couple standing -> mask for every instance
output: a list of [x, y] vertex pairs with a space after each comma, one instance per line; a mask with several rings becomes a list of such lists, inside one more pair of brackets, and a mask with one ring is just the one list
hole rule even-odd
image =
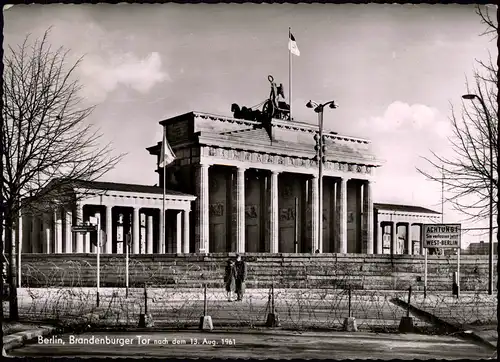
[[236, 263], [230, 259], [228, 260], [227, 265], [225, 269], [224, 281], [228, 297], [228, 301], [233, 301], [232, 297], [232, 293], [236, 290], [237, 298], [237, 302], [242, 300], [245, 288], [245, 282], [247, 275], [246, 263], [241, 260], [241, 256], [237, 255]]

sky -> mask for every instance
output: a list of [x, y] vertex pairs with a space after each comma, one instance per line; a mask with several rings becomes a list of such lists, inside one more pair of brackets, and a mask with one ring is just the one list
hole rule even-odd
[[[116, 153], [128, 153], [122, 162], [104, 177], [105, 181], [146, 184], [157, 184], [155, 159], [144, 149], [161, 140], [162, 132], [159, 121], [191, 110], [229, 116], [232, 102], [252, 107], [265, 100], [269, 93], [268, 74], [284, 85], [288, 98], [288, 28], [291, 28], [301, 54], [292, 59], [293, 118], [308, 123], [317, 123], [316, 114], [304, 106], [310, 98], [319, 101], [335, 100], [339, 109], [325, 111], [325, 128], [345, 135], [371, 139], [374, 151], [383, 164], [377, 171], [373, 190], [375, 202], [413, 204], [441, 211], [441, 186], [426, 179], [416, 171], [417, 167], [429, 169], [422, 157], [429, 156], [431, 150], [441, 155], [450, 155], [449, 143], [451, 106], [461, 108], [461, 95], [466, 93], [465, 80], [471, 77], [476, 59], [487, 60], [489, 53], [496, 60], [498, 49], [490, 37], [478, 36], [486, 29], [470, 5], [306, 4], [189, 4], [131, 4], [56, 5], [16, 5], [4, 10], [4, 47], [21, 43], [28, 33], [32, 39], [39, 37], [51, 26], [49, 41], [55, 47], [63, 46], [71, 50], [68, 61], [85, 56], [76, 73], [83, 88], [84, 105], [98, 105], [88, 120], [101, 130], [104, 141], [112, 143]], [[444, 222], [462, 222], [465, 217], [444, 203]], [[463, 243], [488, 239], [480, 232], [469, 232], [463, 236]], [[486, 227], [487, 223], [473, 224], [464, 222], [463, 227]]]

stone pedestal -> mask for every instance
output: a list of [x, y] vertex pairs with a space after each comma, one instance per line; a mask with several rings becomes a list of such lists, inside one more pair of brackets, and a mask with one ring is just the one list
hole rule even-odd
[[408, 317], [404, 316], [406, 317], [402, 317], [399, 326], [399, 332], [402, 333], [412, 333], [414, 329], [413, 323], [413, 319], [412, 317]]
[[349, 318], [345, 318], [344, 321], [343, 325], [344, 331], [351, 332], [357, 332], [357, 323], [355, 318], [353, 317], [347, 317]]
[[208, 330], [212, 331], [213, 329], [213, 325], [212, 321], [211, 316], [201, 316], [200, 319], [199, 329], [204, 330]]
[[154, 326], [154, 322], [151, 314], [142, 314], [142, 312], [139, 316], [139, 327], [142, 328], [149, 328]]
[[277, 314], [273, 313], [269, 313], [267, 317], [266, 324], [267, 327], [272, 327], [270, 328], [279, 327], [280, 325], [279, 318]]

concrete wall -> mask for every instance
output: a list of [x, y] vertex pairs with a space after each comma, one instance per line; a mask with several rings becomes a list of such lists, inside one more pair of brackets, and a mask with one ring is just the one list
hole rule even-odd
[[[424, 258], [420, 256], [397, 255], [393, 257], [386, 255], [320, 254], [313, 255], [281, 254], [269, 255], [256, 253], [245, 255], [248, 266], [248, 287], [268, 288], [272, 282], [282, 288], [344, 288], [350, 285], [354, 288], [369, 290], [405, 290], [411, 285], [416, 290], [423, 290], [424, 266]], [[227, 252], [208, 256], [192, 255], [176, 256], [172, 254], [148, 256], [131, 254], [129, 266], [130, 285], [140, 287], [147, 283], [152, 286], [171, 287], [199, 287], [201, 283], [201, 273], [205, 275], [209, 284], [222, 287], [223, 270], [228, 257]], [[23, 254], [22, 267], [22, 287], [56, 287], [60, 286], [87, 287], [95, 286], [96, 264], [96, 255], [79, 254], [65, 255]], [[488, 256], [475, 256], [470, 255], [461, 257], [461, 287], [462, 291], [487, 290]], [[428, 291], [451, 291], [453, 273], [456, 271], [456, 257], [442, 256], [428, 256]], [[101, 255], [101, 287], [116, 287], [125, 285], [125, 255]], [[495, 268], [495, 287], [498, 273]], [[493, 262], [496, 268], [497, 256]]]

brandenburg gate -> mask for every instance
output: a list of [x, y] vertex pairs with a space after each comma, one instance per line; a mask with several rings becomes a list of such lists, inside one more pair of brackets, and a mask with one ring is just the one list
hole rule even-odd
[[[323, 131], [326, 155], [323, 166], [323, 239], [318, 241], [319, 210], [318, 173], [318, 160], [315, 150], [315, 136], [319, 130], [317, 125], [270, 117], [266, 120], [252, 120], [194, 112], [190, 112], [159, 122], [165, 128], [168, 141], [177, 158], [165, 171], [167, 188], [196, 196], [190, 218], [191, 231], [189, 251], [196, 253], [238, 252], [287, 253], [373, 253], [373, 205], [371, 188], [375, 170], [380, 165], [371, 150], [370, 141], [341, 135], [328, 131]], [[160, 161], [161, 147], [160, 143], [146, 149]], [[159, 185], [163, 185], [163, 170], [158, 167]]]

